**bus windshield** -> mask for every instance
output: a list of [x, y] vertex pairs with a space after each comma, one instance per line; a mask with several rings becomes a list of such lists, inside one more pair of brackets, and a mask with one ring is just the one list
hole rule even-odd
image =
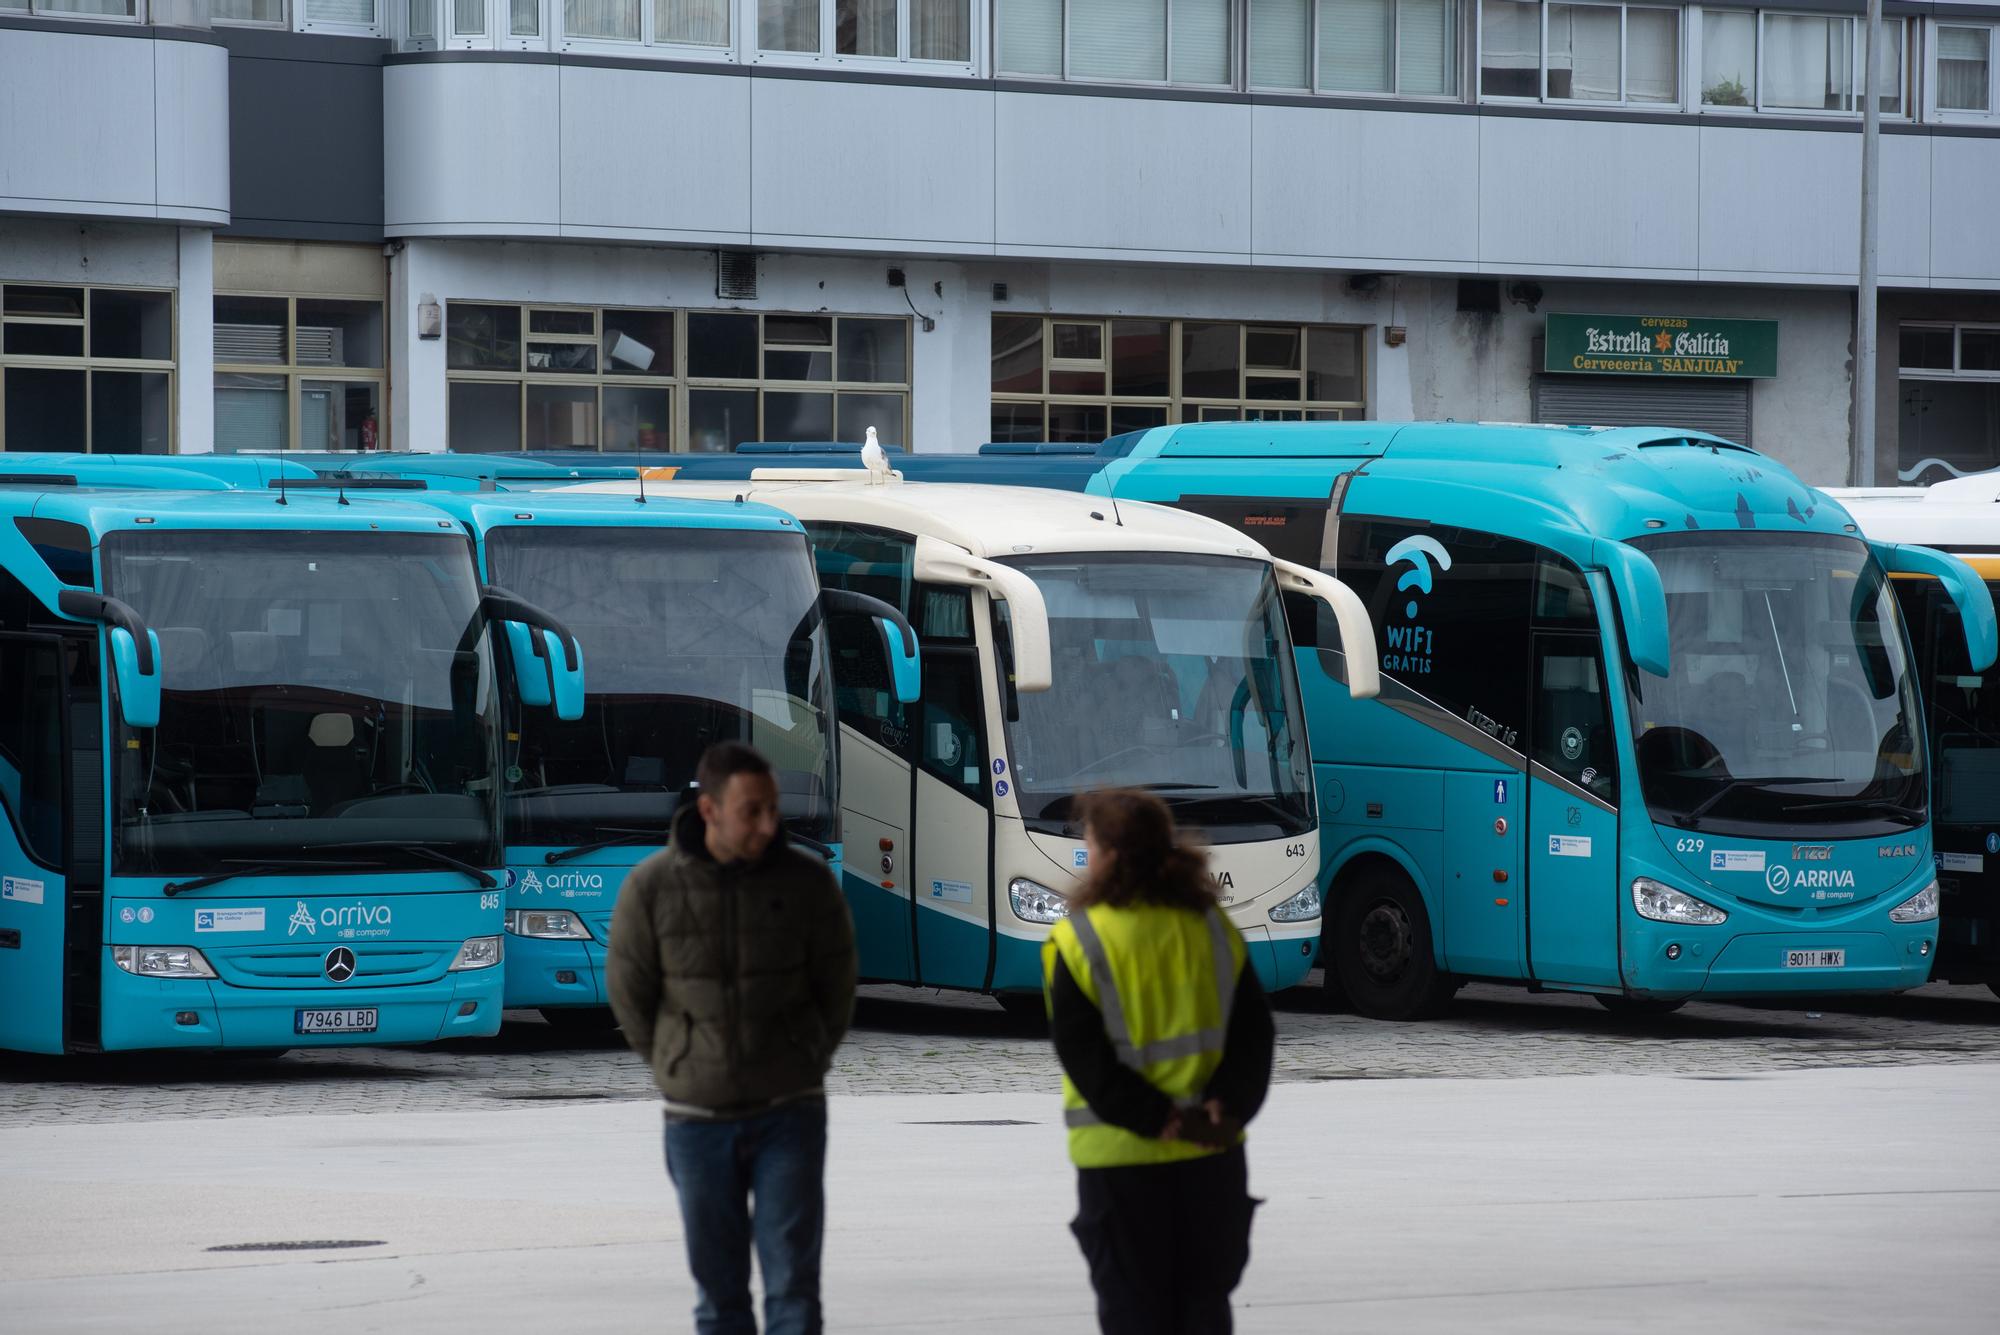
[[1897, 607], [1884, 573], [1860, 540], [1833, 536], [1688, 532], [1638, 540], [1662, 575], [1669, 613], [1671, 676], [1631, 675], [1637, 756], [1646, 801], [1656, 819], [1693, 828], [1781, 838], [1805, 825], [1824, 835], [1863, 836], [1919, 826], [1925, 819], [1927, 791], [1919, 712]]
[[1155, 792], [1175, 808], [1177, 818], [1221, 842], [1290, 836], [1312, 828], [1310, 770], [1295, 671], [1278, 593], [1267, 563], [1256, 560], [1161, 553], [1016, 557], [1010, 562], [1032, 577], [1048, 602], [1054, 683], [1046, 692], [1019, 693], [1009, 728], [1015, 786], [1023, 817], [1034, 827], [1073, 834], [1074, 798], [1104, 787], [1135, 787]]
[[514, 844], [573, 846], [600, 841], [637, 842], [652, 833], [663, 843], [674, 807], [693, 784], [699, 756], [710, 743], [735, 739], [757, 746], [777, 770], [784, 821], [790, 834], [825, 846], [838, 839], [831, 692], [824, 628], [818, 615], [817, 578], [804, 535], [741, 530], [522, 526], [496, 529], [487, 536], [487, 567], [493, 582], [545, 609], [577, 635], [583, 650], [588, 694], [582, 719], [563, 723], [548, 709], [525, 710], [509, 752], [508, 840]]
[[210, 872], [261, 860], [313, 862], [338, 850], [351, 865], [431, 869], [448, 858], [492, 865], [497, 859], [495, 796], [498, 696], [474, 570], [464, 540], [445, 535], [368, 532], [151, 531], [110, 535], [102, 545], [106, 591], [130, 604], [157, 634], [161, 650], [162, 704], [157, 728], [121, 731], [117, 749], [117, 868], [132, 874]]

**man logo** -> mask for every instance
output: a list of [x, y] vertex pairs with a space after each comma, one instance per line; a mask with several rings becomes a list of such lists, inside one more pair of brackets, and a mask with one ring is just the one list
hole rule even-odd
[[[1406, 538], [1393, 545], [1384, 556], [1385, 566], [1392, 567], [1402, 561], [1408, 561], [1411, 567], [1398, 578], [1395, 588], [1399, 591], [1413, 588], [1426, 595], [1432, 591], [1434, 578], [1433, 563], [1438, 570], [1449, 571], [1452, 567], [1452, 559], [1444, 547], [1435, 539], [1426, 535], [1418, 534]], [[1413, 621], [1418, 613], [1418, 603], [1413, 596], [1405, 605], [1405, 616]]]
[[1766, 876], [1767, 886], [1773, 894], [1784, 895], [1790, 886], [1792, 874], [1788, 866], [1781, 863], [1771, 864]]
[[304, 929], [309, 936], [316, 934], [316, 921], [311, 911], [303, 901], [298, 901], [295, 910], [288, 920], [288, 937], [294, 936], [299, 930]]
[[356, 973], [356, 958], [352, 950], [344, 946], [334, 948], [327, 953], [324, 963], [324, 971], [327, 978], [334, 983], [345, 983]]

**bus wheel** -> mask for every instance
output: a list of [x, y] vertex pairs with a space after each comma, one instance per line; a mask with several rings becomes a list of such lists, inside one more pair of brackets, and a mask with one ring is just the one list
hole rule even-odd
[[994, 994], [994, 998], [1009, 1017], [1019, 1022], [1045, 1026], [1049, 1020], [1043, 994], [1027, 992], [1004, 992]]
[[1619, 995], [1593, 994], [1596, 1002], [1606, 1010], [1615, 1015], [1636, 1018], [1667, 1015], [1680, 1009], [1685, 1003], [1685, 999], [1640, 998]]
[[603, 1033], [617, 1028], [617, 1021], [609, 1007], [542, 1008], [540, 1014], [552, 1028], [565, 1033]]
[[1441, 1013], [1457, 989], [1457, 980], [1439, 969], [1432, 949], [1429, 916], [1415, 887], [1399, 872], [1372, 867], [1358, 875], [1340, 894], [1336, 932], [1328, 950], [1341, 987], [1357, 1013], [1371, 1018], [1393, 1020], [1431, 1018]]

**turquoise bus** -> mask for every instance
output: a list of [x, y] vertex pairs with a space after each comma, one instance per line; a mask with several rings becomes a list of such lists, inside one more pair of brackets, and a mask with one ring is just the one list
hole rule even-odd
[[[1434, 1014], [1470, 978], [1593, 995], [1613, 1011], [1667, 1011], [1692, 998], [1896, 991], [1928, 979], [1937, 942], [1938, 890], [1931, 857], [1929, 756], [1910, 648], [1888, 577], [1931, 575], [1961, 614], [1972, 672], [1995, 660], [1994, 605], [1965, 563], [1923, 547], [1867, 542], [1840, 506], [1767, 457], [1719, 438], [1673, 429], [1371, 423], [1216, 423], [1159, 428], [1111, 440], [1093, 452], [896, 457], [907, 474], [1043, 484], [1178, 506], [1231, 523], [1284, 557], [1335, 575], [1366, 602], [1380, 646], [1380, 699], [1350, 700], [1339, 650], [1299, 650], [1319, 797], [1327, 907], [1322, 949], [1332, 978], [1361, 1013], [1394, 1019]], [[695, 474], [754, 467], [753, 455], [689, 462]], [[1333, 628], [1300, 629], [1300, 645], [1339, 644]]]
[[314, 489], [304, 469], [219, 462], [211, 469], [51, 456], [1, 461], [0, 465], [0, 1008], [0, 1048], [48, 1053], [173, 1048], [277, 1049], [345, 1043], [409, 1043], [498, 1031], [503, 950], [498, 838], [501, 695], [489, 626], [540, 646], [522, 674], [566, 711], [581, 705], [582, 665], [574, 639], [537, 608], [480, 584], [458, 525], [423, 504]]

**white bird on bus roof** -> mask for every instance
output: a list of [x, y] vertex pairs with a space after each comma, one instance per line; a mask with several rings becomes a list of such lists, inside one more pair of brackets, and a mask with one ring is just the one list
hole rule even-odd
[[876, 428], [870, 425], [866, 431], [865, 440], [861, 453], [861, 460], [871, 475], [871, 480], [878, 481], [884, 480], [890, 471], [890, 465], [885, 451], [879, 443]]

